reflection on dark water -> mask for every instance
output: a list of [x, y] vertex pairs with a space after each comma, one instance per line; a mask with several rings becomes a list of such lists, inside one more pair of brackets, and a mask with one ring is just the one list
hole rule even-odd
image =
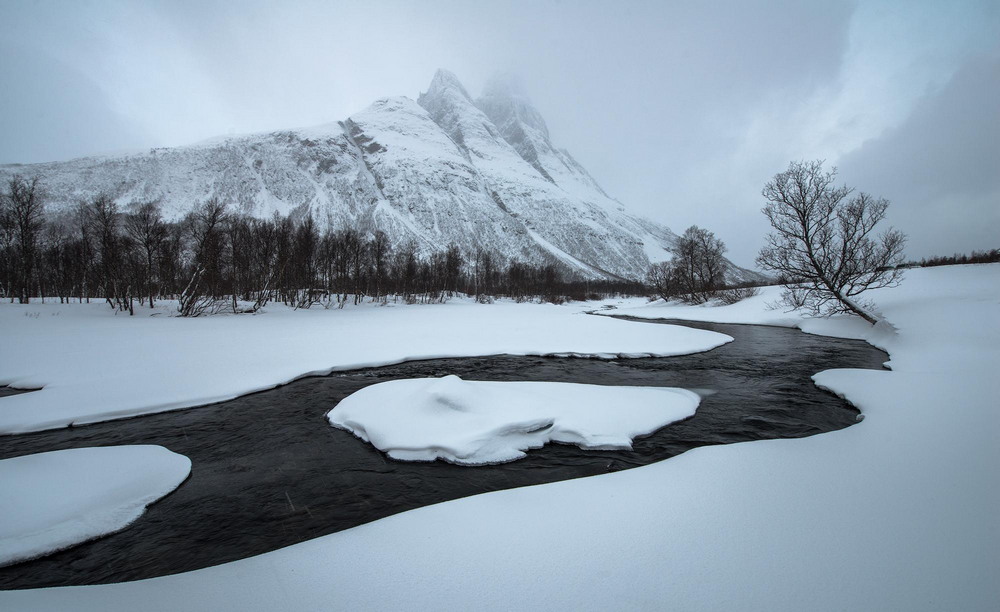
[[[192, 459], [192, 476], [172, 494], [150, 507], [145, 515], [124, 531], [53, 555], [0, 570], [0, 589], [100, 583], [139, 579], [197, 569], [259, 554], [414, 508], [478, 493], [610, 472], [652, 463], [700, 446], [769, 438], [799, 437], [843, 428], [856, 422], [857, 410], [811, 384], [810, 375], [828, 368], [880, 368], [887, 355], [861, 342], [824, 338], [782, 328], [738, 325], [690, 324], [732, 335], [736, 341], [709, 352], [690, 356], [609, 361], [509, 356], [421, 361], [300, 380], [282, 387], [210, 406], [88, 426], [0, 438], [0, 458], [73, 447], [156, 443]], [[461, 467], [443, 463], [406, 463], [393, 461], [349, 433], [328, 426], [323, 415], [343, 398], [367, 385], [400, 378], [445, 376], [451, 373], [469, 380], [532, 380], [624, 385], [676, 386], [699, 390], [704, 395], [696, 415], [636, 441], [634, 451], [584, 451], [574, 446], [552, 445], [530, 452], [526, 459], [497, 466]]]

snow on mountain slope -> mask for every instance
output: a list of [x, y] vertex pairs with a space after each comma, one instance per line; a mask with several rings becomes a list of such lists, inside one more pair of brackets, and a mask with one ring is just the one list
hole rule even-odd
[[338, 193], [338, 206], [330, 211], [339, 217], [353, 218], [361, 212], [360, 205], [369, 199], [355, 194], [356, 189], [371, 195], [375, 191], [357, 178], [359, 161], [337, 124], [309, 130], [309, 134], [287, 131], [228, 139], [194, 146], [150, 150], [146, 153], [115, 157], [90, 157], [62, 162], [0, 168], [2, 175], [17, 173], [41, 176], [47, 196], [47, 208], [51, 211], [67, 210], [98, 193], [107, 193], [122, 205], [137, 200], [159, 200], [167, 218], [180, 218], [196, 204], [211, 197], [220, 197], [236, 210], [264, 218], [275, 212], [288, 214], [304, 205], [308, 209], [323, 194]]
[[559, 186], [563, 192], [602, 213], [608, 223], [627, 233], [632, 241], [642, 249], [647, 259], [654, 262], [669, 259], [668, 250], [677, 238], [670, 230], [647, 219], [626, 214], [622, 204], [608, 196], [592, 176], [566, 151], [554, 147], [550, 141], [548, 129], [541, 115], [531, 104], [512, 78], [501, 75], [488, 83], [483, 96], [476, 101], [477, 105], [524, 160], [549, 182]]
[[[555, 148], [550, 141], [548, 129], [543, 117], [531, 104], [513, 78], [502, 75], [490, 80], [476, 104], [500, 131], [501, 136], [508, 141], [524, 160], [530, 164], [545, 178], [576, 197], [585, 200], [599, 199], [601, 204], [608, 204], [612, 201], [585, 169], [565, 151]], [[611, 210], [623, 208], [620, 203], [615, 202]]]
[[[491, 195], [499, 206], [524, 223], [532, 235], [540, 237], [539, 243], [552, 246], [551, 251], [559, 258], [564, 252], [599, 269], [603, 267], [623, 276], [640, 277], [645, 271], [647, 264], [642, 241], [631, 232], [625, 231], [602, 210], [590, 202], [574, 196], [546, 178], [508, 143], [490, 120], [473, 102], [455, 76], [443, 70], [436, 74], [428, 92], [419, 96], [418, 103], [428, 110], [432, 118], [466, 154], [479, 170]], [[620, 265], [605, 267], [606, 262], [628, 262], [628, 267]]]
[[440, 70], [419, 103], [404, 97], [384, 99], [343, 121], [310, 128], [210, 140], [199, 144], [120, 156], [88, 157], [65, 162], [0, 166], [0, 180], [17, 173], [42, 177], [49, 212], [66, 211], [102, 192], [109, 195], [123, 207], [134, 201], [159, 201], [167, 218], [180, 219], [197, 204], [215, 196], [228, 203], [233, 210], [259, 217], [312, 215], [323, 227], [355, 227], [366, 233], [381, 228], [397, 246], [412, 241], [422, 255], [456, 244], [469, 255], [481, 247], [494, 252], [503, 260], [518, 259], [536, 265], [554, 263], [585, 278], [643, 278], [650, 262], [670, 258], [667, 250], [677, 237], [668, 229], [649, 220], [628, 215], [567, 152], [552, 147], [544, 120], [523, 95], [499, 80], [475, 103], [453, 74]]

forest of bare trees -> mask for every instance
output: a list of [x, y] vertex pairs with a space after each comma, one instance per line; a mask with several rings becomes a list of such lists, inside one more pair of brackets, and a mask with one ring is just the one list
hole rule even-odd
[[0, 297], [25, 304], [33, 299], [56, 299], [61, 302], [103, 300], [118, 311], [134, 313], [136, 304], [156, 305], [157, 300], [176, 299], [181, 316], [194, 316], [223, 312], [254, 312], [272, 300], [302, 309], [315, 305], [338, 307], [364, 301], [434, 302], [462, 292], [485, 302], [497, 297], [551, 300], [594, 298], [614, 293], [643, 293], [641, 283], [625, 281], [587, 281], [570, 278], [555, 262], [542, 266], [507, 260], [489, 251], [462, 252], [456, 245], [443, 245], [426, 256], [415, 242], [398, 243], [381, 231], [359, 228], [321, 229], [309, 215], [299, 219], [276, 215], [266, 220], [235, 213], [226, 203], [215, 198], [199, 204], [181, 221], [165, 221], [157, 202], [134, 202], [122, 208], [110, 197], [99, 195], [59, 214], [45, 214], [42, 184], [39, 179], [16, 176], [7, 181], [0, 198]]

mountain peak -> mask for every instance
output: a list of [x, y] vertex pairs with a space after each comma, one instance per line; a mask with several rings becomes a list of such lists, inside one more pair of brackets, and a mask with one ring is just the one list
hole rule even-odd
[[470, 102], [473, 100], [455, 74], [445, 69], [438, 69], [433, 78], [427, 92], [419, 97], [438, 98], [444, 96], [449, 91], [454, 91]]
[[485, 130], [487, 137], [494, 137], [483, 124], [488, 122], [455, 75], [447, 70], [439, 69], [436, 73], [427, 92], [420, 94], [417, 103], [427, 111], [433, 121], [444, 130], [456, 145], [468, 155], [466, 139], [467, 132], [479, 134]]
[[548, 128], [540, 113], [534, 108], [525, 92], [521, 79], [509, 73], [500, 73], [495, 75], [487, 82], [482, 95], [476, 103], [497, 125], [501, 126], [512, 123], [519, 123], [539, 131], [546, 140], [549, 138]]

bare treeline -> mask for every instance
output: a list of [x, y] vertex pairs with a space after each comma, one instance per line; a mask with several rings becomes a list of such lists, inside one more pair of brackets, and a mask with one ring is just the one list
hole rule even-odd
[[273, 300], [301, 309], [316, 305], [343, 307], [346, 303], [401, 301], [412, 303], [440, 301], [461, 292], [487, 302], [496, 297], [552, 300], [594, 298], [602, 294], [644, 291], [641, 283], [568, 281], [556, 263], [540, 266], [502, 259], [489, 251], [463, 252], [455, 245], [446, 245], [424, 257], [414, 241], [397, 244], [382, 231], [357, 228], [321, 230], [311, 216], [298, 219], [277, 215], [265, 220], [232, 212], [225, 203], [215, 198], [202, 203], [179, 222], [165, 221], [157, 202], [134, 202], [122, 208], [109, 196], [97, 196], [61, 214], [45, 216], [40, 180], [15, 176], [8, 181], [0, 199], [0, 296], [26, 304], [33, 298], [57, 298], [61, 302], [103, 300], [119, 311], [134, 313], [136, 304], [154, 306], [157, 300], [177, 299], [180, 315], [193, 316], [223, 312], [253, 312]]
[[937, 266], [991, 263], [1000, 262], [1000, 249], [993, 249], [980, 251], [976, 250], [972, 251], [971, 255], [967, 254], [955, 254], [948, 256], [933, 256], [916, 261], [910, 261], [903, 265], [903, 267], [933, 267]]

